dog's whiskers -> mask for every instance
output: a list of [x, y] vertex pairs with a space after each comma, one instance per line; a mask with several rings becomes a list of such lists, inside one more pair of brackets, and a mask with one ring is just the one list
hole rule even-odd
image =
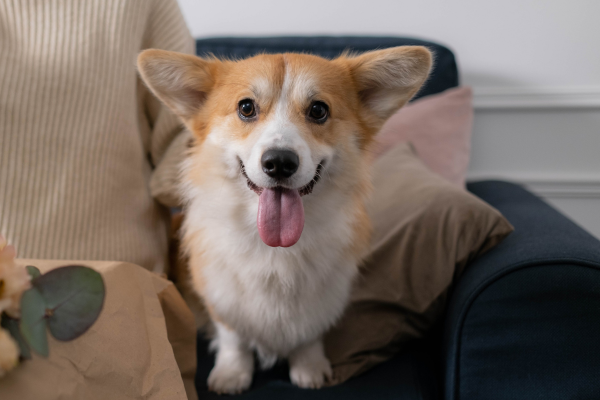
[[330, 174], [328, 170], [325, 170], [323, 171], [327, 173], [327, 179], [330, 180], [331, 180], [331, 178]]
[[299, 190], [299, 192], [301, 196], [306, 195], [312, 193], [312, 191], [314, 187], [321, 177], [321, 171], [323, 167], [322, 163], [318, 164], [317, 169], [313, 178], [309, 183]]

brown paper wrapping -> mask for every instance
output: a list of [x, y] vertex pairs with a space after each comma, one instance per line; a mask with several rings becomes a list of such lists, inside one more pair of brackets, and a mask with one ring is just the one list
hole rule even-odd
[[91, 400], [152, 399], [197, 400], [197, 395], [194, 386], [194, 376], [196, 368], [196, 331], [193, 316], [172, 283], [136, 265], [120, 262], [25, 260], [18, 260], [19, 264], [37, 266], [43, 273], [57, 267], [67, 265], [83, 265], [93, 268], [102, 274], [106, 288], [106, 296], [104, 306], [99, 318], [89, 330], [73, 341], [61, 342], [48, 335], [50, 354], [47, 359], [34, 355], [32, 360], [26, 360], [0, 380], [0, 400], [39, 400], [82, 399]]

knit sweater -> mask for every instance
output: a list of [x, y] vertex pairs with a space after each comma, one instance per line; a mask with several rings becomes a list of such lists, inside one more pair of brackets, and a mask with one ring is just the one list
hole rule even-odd
[[172, 176], [161, 176], [162, 165], [168, 163], [165, 154], [178, 158], [186, 134], [177, 119], [150, 94], [138, 77], [135, 66], [137, 54], [146, 47], [193, 53], [194, 44], [175, 0], [1, 0], [0, 5], [0, 232], [16, 245], [20, 257], [32, 258], [129, 261], [158, 272], [164, 271], [167, 254], [168, 212], [151, 195], [150, 182], [163, 182]]

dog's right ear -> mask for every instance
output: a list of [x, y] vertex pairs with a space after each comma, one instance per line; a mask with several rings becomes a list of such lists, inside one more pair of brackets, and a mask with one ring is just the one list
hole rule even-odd
[[185, 121], [189, 120], [197, 113], [207, 97], [214, 84], [216, 70], [220, 62], [216, 60], [207, 60], [191, 55], [168, 51], [152, 49], [141, 52], [137, 61], [138, 69], [143, 80], [153, 93], [162, 101], [177, 115]]
[[412, 98], [423, 84], [428, 76], [432, 66], [432, 54], [427, 48], [420, 46], [400, 46], [386, 49], [372, 51], [353, 57], [341, 57], [340, 60], [347, 63], [357, 87], [359, 98], [370, 113], [369, 124], [378, 130], [388, 118]]

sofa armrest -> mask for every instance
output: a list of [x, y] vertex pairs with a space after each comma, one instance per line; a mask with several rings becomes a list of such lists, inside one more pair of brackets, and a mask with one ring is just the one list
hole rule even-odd
[[514, 226], [516, 230], [499, 245], [469, 265], [452, 293], [444, 328], [443, 352], [444, 362], [444, 391], [446, 399], [533, 399], [600, 398], [600, 242], [574, 223], [537, 197], [517, 185], [498, 181], [485, 181], [467, 185], [470, 191], [501, 211]]

